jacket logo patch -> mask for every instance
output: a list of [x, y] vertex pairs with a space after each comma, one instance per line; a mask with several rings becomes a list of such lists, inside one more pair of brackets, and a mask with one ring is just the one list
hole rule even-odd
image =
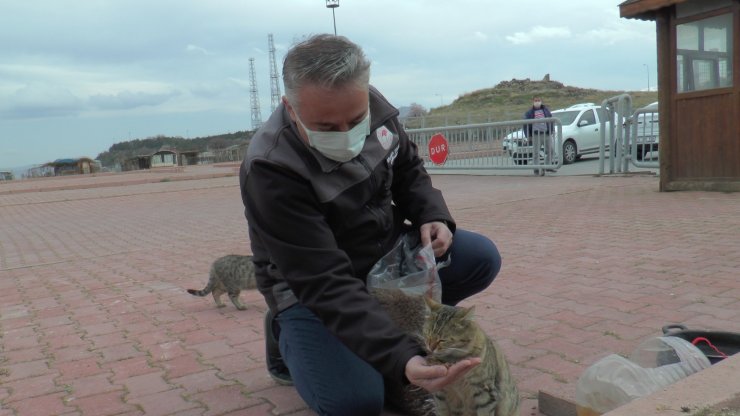
[[393, 134], [386, 126], [381, 126], [375, 132], [378, 139], [380, 143], [384, 150], [388, 150], [393, 142]]
[[395, 160], [398, 155], [399, 149], [400, 146], [396, 146], [396, 147], [389, 155], [386, 160], [388, 166], [393, 166], [393, 164]]

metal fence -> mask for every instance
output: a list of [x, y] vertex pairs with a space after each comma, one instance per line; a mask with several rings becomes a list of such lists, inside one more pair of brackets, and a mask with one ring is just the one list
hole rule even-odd
[[[405, 130], [409, 137], [418, 147], [419, 155], [424, 159], [426, 170], [538, 170], [542, 176], [546, 170], [558, 170], [562, 165], [562, 124], [556, 117], [533, 120], [522, 120], [414, 129]], [[523, 129], [536, 123], [549, 123], [551, 134], [526, 138]]]

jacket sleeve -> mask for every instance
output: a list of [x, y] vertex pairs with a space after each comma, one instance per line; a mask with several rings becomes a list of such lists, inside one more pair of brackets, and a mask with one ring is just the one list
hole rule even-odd
[[249, 226], [257, 232], [270, 257], [301, 304], [310, 310], [350, 349], [387, 377], [399, 381], [404, 380], [405, 365], [412, 356], [424, 354], [418, 343], [399, 329], [368, 292], [362, 279], [355, 277], [349, 257], [337, 245], [324, 213], [309, 184], [288, 169], [270, 162], [256, 161], [251, 164], [249, 174], [242, 178], [242, 192]]
[[[532, 128], [532, 124], [524, 124], [523, 127], [524, 134], [527, 139], [531, 136]], [[524, 119], [532, 119], [533, 117], [533, 111], [534, 110], [530, 109], [524, 114]]]
[[431, 179], [423, 166], [424, 162], [418, 155], [418, 148], [408, 137], [403, 128], [399, 126], [399, 152], [393, 166], [394, 173], [392, 186], [393, 200], [400, 209], [405, 218], [410, 220], [415, 227], [433, 221], [445, 221], [450, 229], [454, 233], [456, 226], [440, 190], [433, 187]]

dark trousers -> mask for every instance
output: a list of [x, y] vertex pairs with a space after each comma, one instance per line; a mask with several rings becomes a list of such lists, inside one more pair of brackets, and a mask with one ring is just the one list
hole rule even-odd
[[[320, 415], [349, 416], [380, 415], [384, 404], [384, 383], [382, 375], [342, 344], [322, 323], [314, 314], [301, 305], [296, 305], [279, 313], [276, 318], [280, 329], [279, 348], [299, 394], [312, 410]], [[455, 233], [450, 252], [452, 260], [450, 265], [439, 270], [442, 287], [442, 302], [451, 305], [482, 291], [489, 286], [501, 268], [501, 257], [494, 243], [482, 235], [458, 229]]]

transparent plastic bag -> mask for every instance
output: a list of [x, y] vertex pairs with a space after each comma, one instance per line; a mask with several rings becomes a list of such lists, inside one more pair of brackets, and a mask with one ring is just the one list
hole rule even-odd
[[691, 343], [681, 338], [672, 336], [662, 336], [648, 339], [639, 345], [632, 353], [629, 358], [634, 363], [644, 368], [654, 368], [676, 363], [682, 363], [685, 368], [693, 373], [709, 367], [711, 363], [702, 351]]
[[586, 369], [579, 379], [576, 386], [576, 402], [579, 415], [600, 415], [630, 402], [635, 399], [646, 396], [681, 379], [710, 366], [709, 361], [703, 353], [688, 341], [675, 337], [658, 337], [644, 342], [630, 355], [638, 362], [613, 354], [603, 358]]
[[437, 265], [431, 245], [421, 247], [416, 233], [406, 233], [401, 237], [392, 250], [380, 259], [372, 268], [368, 274], [367, 281], [367, 286], [371, 288], [394, 289], [400, 289], [405, 293], [411, 295], [427, 295], [439, 302], [441, 301], [441, 284], [437, 270], [449, 264], [450, 259]]

